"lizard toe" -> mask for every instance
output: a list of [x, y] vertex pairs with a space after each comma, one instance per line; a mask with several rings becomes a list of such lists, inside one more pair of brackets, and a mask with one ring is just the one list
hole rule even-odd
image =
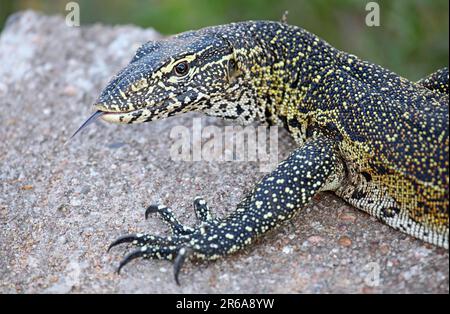
[[151, 245], [145, 245], [140, 248], [134, 250], [125, 256], [122, 261], [121, 261], [117, 270], [117, 273], [120, 273], [121, 269], [127, 264], [131, 261], [137, 258], [152, 259], [169, 260], [173, 260], [177, 252], [178, 246], [174, 245], [167, 246]]

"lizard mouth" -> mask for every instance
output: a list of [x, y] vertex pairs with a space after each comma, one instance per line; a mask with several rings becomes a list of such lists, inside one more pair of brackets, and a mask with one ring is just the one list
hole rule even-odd
[[69, 139], [70, 140], [76, 136], [79, 133], [100, 118], [109, 122], [124, 123], [126, 123], [122, 121], [124, 116], [128, 114], [133, 114], [133, 112], [136, 112], [140, 110], [136, 110], [125, 112], [111, 112], [107, 111], [97, 110], [77, 129]]
[[155, 104], [149, 105], [138, 109], [134, 109], [126, 111], [111, 111], [107, 109], [104, 105], [100, 104], [93, 105], [100, 113], [99, 117], [106, 122], [122, 124], [137, 123], [145, 122], [150, 117], [154, 115], [162, 112], [168, 109], [166, 101], [162, 101]]
[[147, 106], [139, 109], [135, 109], [127, 111], [111, 111], [107, 109], [104, 105], [100, 103], [94, 105], [95, 111], [74, 133], [69, 139], [70, 140], [83, 130], [100, 118], [105, 121], [112, 123], [126, 124], [127, 123], [136, 123], [143, 122], [147, 119], [154, 114], [162, 111], [165, 107], [164, 100], [156, 105]]

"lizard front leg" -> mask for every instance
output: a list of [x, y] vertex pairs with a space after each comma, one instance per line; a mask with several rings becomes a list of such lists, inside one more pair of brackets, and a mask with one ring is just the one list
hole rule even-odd
[[214, 219], [203, 199], [195, 199], [194, 208], [201, 223], [197, 228], [183, 227], [164, 206], [154, 207], [151, 211], [159, 211], [163, 219], [171, 225], [174, 234], [166, 238], [150, 235], [129, 235], [118, 239], [111, 246], [126, 242], [130, 242], [141, 247], [128, 255], [120, 264], [120, 268], [133, 259], [138, 257], [170, 260], [174, 258], [175, 279], [178, 284], [178, 273], [185, 259], [191, 257], [208, 260], [212, 260], [236, 252], [252, 242], [257, 237], [278, 226], [283, 222], [291, 218], [303, 208], [316, 193], [337, 185], [336, 180], [342, 177], [342, 164], [335, 151], [335, 141], [326, 137], [311, 139], [302, 147], [297, 149], [272, 172], [264, 177], [255, 187], [237, 206], [236, 211], [224, 219]]

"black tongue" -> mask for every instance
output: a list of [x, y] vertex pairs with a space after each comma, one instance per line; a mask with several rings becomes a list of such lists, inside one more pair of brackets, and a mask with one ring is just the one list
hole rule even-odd
[[95, 121], [96, 120], [106, 112], [98, 111], [97, 111], [91, 115], [76, 131], [69, 139], [68, 142], [80, 132]]

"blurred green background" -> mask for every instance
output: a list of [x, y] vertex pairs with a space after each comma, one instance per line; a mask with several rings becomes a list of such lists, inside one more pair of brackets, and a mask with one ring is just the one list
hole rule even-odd
[[[320, 36], [338, 48], [355, 54], [364, 59], [377, 63], [415, 81], [440, 67], [448, 66], [449, 0], [393, 0], [376, 1], [381, 7], [381, 27], [367, 27], [365, 23], [365, 6], [370, 1], [358, 0], [299, 0], [295, 1], [281, 0], [130, 0], [78, 0], [81, 11], [80, 17], [82, 25], [98, 22], [110, 24], [134, 24], [144, 27], [152, 27], [164, 34], [170, 34], [211, 25], [227, 23], [234, 21], [253, 19], [279, 20], [285, 9], [289, 11], [288, 23], [302, 27]], [[18, 10], [31, 9], [37, 10], [50, 14], [66, 14], [65, 6], [68, 1], [60, 0], [0, 0], [0, 29], [8, 15]]]

